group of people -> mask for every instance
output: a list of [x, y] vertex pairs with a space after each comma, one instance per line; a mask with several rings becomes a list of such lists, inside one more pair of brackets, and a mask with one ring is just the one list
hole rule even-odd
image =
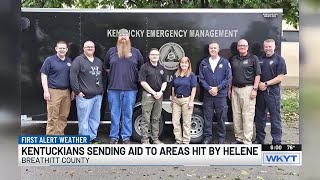
[[[212, 143], [212, 123], [214, 117], [217, 122], [217, 139], [219, 144], [224, 144], [226, 135], [225, 121], [227, 118], [227, 96], [231, 101], [235, 140], [231, 144], [264, 144], [266, 135], [265, 130], [267, 115], [267, 109], [270, 115], [271, 127], [272, 144], [281, 144], [282, 134], [280, 107], [281, 102], [280, 95], [280, 84], [283, 79], [283, 76], [287, 73], [285, 61], [281, 56], [275, 53], [275, 41], [272, 39], [266, 39], [263, 45], [264, 51], [264, 55], [260, 58], [248, 52], [249, 46], [247, 40], [241, 39], [237, 44], [238, 54], [232, 57], [229, 61], [223, 58], [218, 55], [219, 49], [218, 43], [214, 41], [209, 44], [209, 49], [210, 57], [203, 59], [200, 64], [199, 69], [199, 80], [201, 85], [204, 89], [203, 109], [204, 119], [204, 137], [203, 144], [208, 144]], [[256, 127], [256, 139], [252, 143], [254, 131], [254, 123]]]
[[[156, 49], [151, 49], [149, 57], [151, 62], [145, 64], [143, 57], [138, 49], [131, 47], [131, 43], [129, 37], [129, 31], [126, 29], [121, 29], [118, 33], [117, 45], [109, 49], [104, 60], [104, 61], [94, 56], [95, 48], [95, 44], [91, 41], [86, 41], [83, 46], [83, 53], [77, 57], [72, 61], [66, 55], [68, 50], [66, 42], [62, 41], [57, 42], [55, 49], [57, 54], [46, 58], [41, 69], [41, 80], [44, 92], [44, 98], [47, 102], [48, 121], [46, 131], [46, 135], [63, 135], [70, 109], [71, 100], [75, 99], [78, 119], [78, 135], [89, 135], [91, 143], [98, 143], [97, 138], [97, 133], [100, 122], [100, 113], [103, 95], [106, 92], [109, 105], [111, 117], [110, 140], [110, 144], [117, 144], [121, 138], [123, 144], [130, 144], [130, 139], [132, 132], [132, 116], [136, 100], [139, 81], [145, 89], [142, 108], [144, 112], [144, 118], [145, 126], [142, 122], [142, 142], [147, 142], [148, 136], [148, 125], [151, 118], [153, 124], [152, 129], [153, 134], [152, 138], [154, 145], [163, 143], [158, 139], [159, 119], [161, 112], [161, 105], [163, 93], [166, 87], [166, 80], [165, 69], [158, 63], [160, 52]], [[108, 79], [108, 84], [105, 84], [103, 73], [106, 72]]]
[[[60, 41], [56, 43], [56, 55], [46, 58], [40, 71], [44, 98], [47, 102], [48, 121], [46, 131], [46, 135], [63, 135], [70, 109], [71, 100], [75, 99], [78, 119], [78, 135], [89, 135], [91, 143], [97, 143], [97, 133], [100, 122], [100, 113], [103, 96], [106, 92], [111, 116], [110, 139], [110, 144], [118, 144], [120, 140], [124, 144], [130, 144], [130, 138], [132, 134], [132, 118], [139, 84], [143, 87], [142, 99], [141, 144], [163, 144], [159, 139], [159, 131], [162, 108], [163, 94], [167, 86], [166, 69], [159, 63], [160, 53], [158, 49], [152, 48], [149, 52], [149, 61], [145, 63], [142, 55], [138, 49], [131, 46], [129, 31], [121, 28], [118, 32], [117, 45], [107, 51], [104, 61], [94, 56], [95, 44], [91, 41], [86, 41], [83, 46], [83, 53], [73, 60], [66, 56], [68, 49], [66, 42]], [[232, 143], [243, 144], [252, 144], [253, 126], [255, 120], [257, 135], [255, 143], [263, 144], [265, 139], [266, 109], [269, 110], [271, 122], [271, 134], [273, 138], [272, 144], [281, 144], [280, 88], [279, 84], [286, 73], [286, 66], [283, 58], [275, 53], [275, 43], [273, 39], [264, 40], [264, 47], [265, 55], [259, 59], [248, 52], [248, 43], [245, 39], [241, 39], [237, 46], [239, 53], [229, 61], [219, 56], [219, 44], [213, 40], [209, 45], [209, 52], [210, 56], [202, 60], [199, 66], [199, 82], [204, 90], [203, 108], [204, 120], [204, 137], [203, 144], [212, 144], [212, 126], [214, 117], [218, 124], [217, 137], [219, 144], [224, 144], [226, 133], [225, 122], [228, 110], [227, 99], [229, 95], [232, 104], [234, 127], [236, 141]], [[173, 130], [176, 144], [189, 144], [191, 139], [190, 134], [193, 109], [197, 83], [196, 75], [192, 71], [191, 60], [187, 57], [182, 57], [179, 61], [178, 69], [173, 76], [171, 97]], [[103, 73], [107, 73], [108, 83], [104, 79]], [[149, 138], [150, 130], [151, 143]]]

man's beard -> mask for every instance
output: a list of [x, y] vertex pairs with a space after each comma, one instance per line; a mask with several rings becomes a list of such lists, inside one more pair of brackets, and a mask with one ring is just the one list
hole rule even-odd
[[121, 39], [117, 41], [117, 45], [118, 55], [119, 58], [123, 58], [125, 57], [126, 59], [130, 58], [131, 54], [131, 43], [129, 39], [124, 41], [124, 43]]

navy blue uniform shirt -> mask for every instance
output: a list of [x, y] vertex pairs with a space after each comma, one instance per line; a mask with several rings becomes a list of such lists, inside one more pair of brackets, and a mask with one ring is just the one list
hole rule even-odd
[[178, 76], [175, 74], [174, 74], [172, 83], [172, 87], [174, 87], [174, 91], [176, 95], [190, 96], [192, 91], [192, 88], [197, 86], [196, 81], [196, 77], [194, 73], [192, 71], [189, 76]]
[[48, 86], [49, 88], [58, 89], [65, 89], [70, 88], [70, 81], [69, 77], [71, 62], [72, 62], [70, 58], [66, 57], [65, 56], [65, 60], [61, 60], [57, 55], [53, 55], [46, 58], [40, 70], [40, 72], [46, 75], [47, 75], [48, 82]]
[[231, 68], [229, 62], [225, 58], [221, 57], [220, 58], [214, 72], [213, 71], [209, 62], [209, 57], [203, 59], [200, 64], [199, 67], [199, 78], [201, 86], [204, 88], [204, 96], [211, 96], [209, 92], [208, 91], [210, 90], [210, 86], [213, 87], [218, 87], [219, 90], [217, 95], [214, 97], [226, 97], [228, 93], [228, 87], [230, 79], [232, 75]]
[[[279, 55], [275, 53], [270, 57], [262, 56], [259, 60], [260, 65], [262, 74], [261, 75], [261, 82], [265, 82], [270, 80], [276, 77], [281, 74], [285, 75], [287, 72], [285, 60]], [[271, 90], [278, 94], [280, 93], [280, 84], [281, 83], [269, 86], [268, 86]]]
[[108, 50], [108, 51], [105, 58], [104, 65], [105, 68], [110, 70], [109, 74], [108, 89], [119, 90], [137, 90], [138, 77], [138, 73], [142, 65], [143, 63], [144, 65], [144, 60], [139, 50], [135, 48], [131, 47], [131, 56], [129, 59], [121, 58], [118, 57], [117, 48], [113, 47]]

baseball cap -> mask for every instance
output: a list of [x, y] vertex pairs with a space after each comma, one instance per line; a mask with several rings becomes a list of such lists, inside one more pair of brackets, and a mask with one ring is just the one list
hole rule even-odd
[[118, 31], [118, 36], [121, 35], [129, 35], [129, 31], [127, 29], [123, 28]]

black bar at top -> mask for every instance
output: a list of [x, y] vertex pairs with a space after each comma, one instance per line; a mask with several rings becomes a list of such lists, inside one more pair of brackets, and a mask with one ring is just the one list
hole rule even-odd
[[301, 144], [289, 144], [273, 145], [268, 145], [264, 144], [263, 146], [262, 144], [262, 151], [302, 151], [302, 148]]

